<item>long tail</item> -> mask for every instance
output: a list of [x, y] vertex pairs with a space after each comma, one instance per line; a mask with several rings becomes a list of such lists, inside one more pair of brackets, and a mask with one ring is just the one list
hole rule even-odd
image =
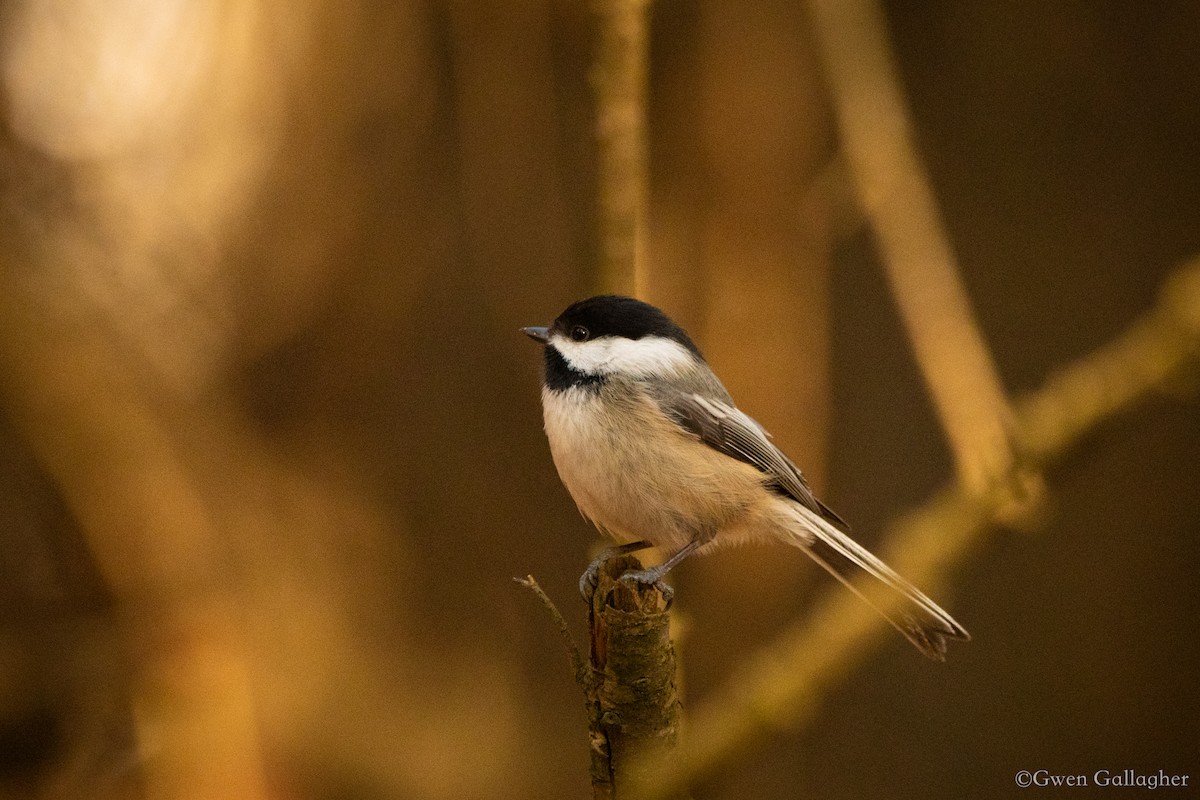
[[829, 522], [805, 507], [788, 503], [803, 530], [795, 532], [794, 543], [805, 549], [814, 560], [878, 611], [927, 657], [941, 662], [945, 659], [946, 639], [970, 640], [969, 633], [945, 611], [883, 562]]

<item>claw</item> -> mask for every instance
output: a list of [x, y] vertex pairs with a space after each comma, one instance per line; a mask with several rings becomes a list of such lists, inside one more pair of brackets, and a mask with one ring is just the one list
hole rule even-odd
[[648, 542], [638, 541], [609, 548], [600, 553], [588, 566], [579, 579], [579, 590], [584, 600], [590, 604], [592, 596], [598, 584], [598, 575], [600, 567], [612, 557], [633, 553], [651, 546]]
[[656, 567], [640, 570], [629, 571], [620, 576], [620, 580], [626, 582], [652, 586], [662, 594], [668, 609], [673, 602], [673, 589], [662, 579], [663, 571]]
[[584, 599], [590, 602], [590, 600], [598, 584], [598, 574], [599, 568], [602, 562], [599, 559], [589, 564], [579, 579], [579, 590]]

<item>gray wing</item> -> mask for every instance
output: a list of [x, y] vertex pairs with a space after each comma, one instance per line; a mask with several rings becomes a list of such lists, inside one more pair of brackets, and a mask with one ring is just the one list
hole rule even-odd
[[707, 398], [694, 392], [684, 392], [660, 398], [661, 406], [668, 416], [684, 430], [715, 450], [755, 467], [769, 477], [771, 486], [816, 513], [844, 529], [849, 527], [838, 515], [816, 498], [799, 469], [769, 439], [769, 435], [757, 422], [727, 401]]

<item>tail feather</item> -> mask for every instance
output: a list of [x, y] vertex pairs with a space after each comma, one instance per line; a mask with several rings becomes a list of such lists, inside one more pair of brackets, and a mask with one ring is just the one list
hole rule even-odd
[[[883, 562], [830, 523], [798, 504], [795, 508], [807, 536], [800, 537], [799, 544], [825, 569], [879, 612], [902, 634], [930, 659], [945, 661], [946, 639], [970, 640], [969, 633], [945, 611]], [[864, 574], [872, 580], [866, 581], [861, 579]]]

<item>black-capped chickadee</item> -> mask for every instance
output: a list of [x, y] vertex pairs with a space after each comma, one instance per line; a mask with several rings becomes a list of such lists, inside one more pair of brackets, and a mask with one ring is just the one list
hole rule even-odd
[[[654, 306], [625, 296], [598, 296], [571, 304], [549, 328], [527, 327], [521, 331], [544, 345], [545, 367], [542, 395], [545, 429], [558, 474], [584, 516], [623, 545], [616, 550], [627, 552], [655, 545], [671, 555], [659, 566], [626, 574], [623, 578], [653, 584], [692, 553], [704, 553], [722, 545], [756, 539], [776, 539], [800, 548], [868, 602], [880, 591], [892, 596], [874, 606], [925, 655], [942, 661], [946, 638], [969, 640], [969, 634], [944, 610], [847, 535], [845, 523], [815, 496], [798, 468], [771, 441], [764, 428], [737, 407], [688, 334]], [[596, 562], [583, 577], [594, 579]]]

